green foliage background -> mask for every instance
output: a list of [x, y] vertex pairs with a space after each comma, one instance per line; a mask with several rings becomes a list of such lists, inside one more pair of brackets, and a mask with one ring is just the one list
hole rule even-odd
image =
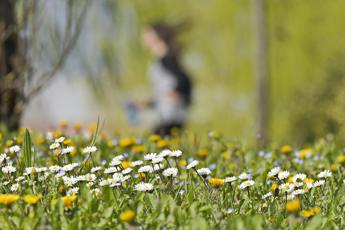
[[[218, 130], [232, 137], [246, 138], [251, 142], [255, 141], [257, 110], [257, 99], [255, 68], [256, 61], [255, 18], [252, 0], [231, 1], [225, 0], [189, 0], [181, 1], [159, 0], [152, 1], [132, 0], [111, 0], [107, 2], [115, 14], [116, 38], [104, 36], [100, 40], [100, 46], [108, 63], [117, 63], [116, 71], [104, 71], [104, 75], [115, 84], [121, 84], [122, 90], [131, 96], [140, 98], [149, 96], [147, 70], [150, 58], [141, 45], [140, 32], [148, 23], [159, 20], [175, 23], [186, 21], [191, 25], [180, 38], [185, 47], [183, 58], [184, 64], [192, 74], [195, 84], [195, 100], [190, 121], [190, 129], [202, 132], [206, 130]], [[341, 132], [344, 114], [339, 108], [320, 116], [314, 109], [321, 111], [326, 110], [331, 111], [342, 106], [343, 101], [338, 93], [327, 97], [315, 97], [313, 93], [319, 90], [332, 91], [332, 86], [343, 84], [340, 80], [344, 63], [341, 55], [345, 48], [345, 13], [345, 2], [341, 0], [324, 1], [318, 0], [266, 0], [266, 14], [268, 46], [268, 69], [270, 81], [270, 139], [279, 142], [295, 142], [299, 143], [323, 136], [329, 132]], [[123, 126], [125, 119], [122, 114], [115, 125], [119, 130]], [[340, 73], [338, 78], [333, 76], [334, 72]], [[335, 68], [333, 62], [339, 63]], [[329, 128], [334, 125], [340, 128]], [[324, 124], [328, 122], [333, 123], [333, 125]], [[340, 93], [342, 87], [338, 87]]]

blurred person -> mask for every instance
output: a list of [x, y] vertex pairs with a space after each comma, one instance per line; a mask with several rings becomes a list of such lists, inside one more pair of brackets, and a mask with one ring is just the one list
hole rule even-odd
[[153, 95], [153, 99], [141, 107], [151, 107], [158, 113], [159, 119], [153, 130], [154, 134], [166, 135], [170, 135], [175, 128], [180, 129], [184, 128], [187, 120], [188, 110], [191, 104], [192, 94], [192, 83], [190, 78], [182, 66], [179, 59], [180, 49], [176, 38], [181, 28], [178, 26], [174, 26], [160, 22], [151, 25], [144, 29], [142, 35], [143, 44], [149, 51], [153, 55], [154, 59], [149, 70], [149, 73], [151, 80]]

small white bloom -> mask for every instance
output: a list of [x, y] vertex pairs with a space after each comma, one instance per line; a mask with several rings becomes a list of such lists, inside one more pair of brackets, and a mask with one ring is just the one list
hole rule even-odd
[[97, 172], [98, 171], [102, 169], [102, 167], [98, 166], [96, 167], [91, 168], [91, 173]]
[[54, 166], [50, 166], [49, 169], [51, 172], [55, 172], [59, 171], [61, 167], [57, 165], [52, 165]]
[[73, 195], [77, 195], [79, 191], [79, 187], [72, 187], [74, 188], [70, 188], [67, 192], [68, 197], [69, 196]]
[[2, 170], [3, 173], [6, 174], [14, 173], [16, 170], [16, 168], [9, 164], [9, 165], [3, 167]]
[[195, 160], [194, 160], [189, 164], [188, 164], [186, 168], [188, 169], [195, 168], [198, 164], [199, 166], [199, 161]]
[[256, 183], [252, 180], [248, 180], [243, 182], [238, 186], [239, 188], [240, 189], [244, 189], [248, 187], [252, 186]]
[[9, 149], [10, 152], [13, 153], [17, 153], [21, 150], [19, 146], [17, 145], [13, 145], [15, 146], [11, 146]]
[[242, 173], [237, 177], [242, 180], [247, 180], [249, 177], [250, 176], [246, 173], [244, 172]]
[[273, 195], [272, 192], [270, 192], [266, 193], [266, 194], [262, 196], [262, 199], [265, 199], [272, 196]]
[[293, 180], [294, 183], [303, 181], [306, 177], [306, 175], [302, 173], [297, 173], [299, 174], [294, 175], [292, 180]]
[[272, 169], [271, 169], [269, 173], [268, 172], [268, 177], [273, 177], [277, 175], [278, 175], [278, 174], [280, 171], [280, 167], [276, 167]]
[[128, 168], [121, 171], [123, 172], [120, 172], [124, 175], [126, 175], [132, 172], [133, 169], [132, 168]]
[[285, 184], [281, 184], [279, 187], [279, 189], [285, 192], [289, 193], [294, 189], [295, 185], [291, 183], [283, 183]]
[[148, 191], [148, 192], [153, 190], [154, 189], [153, 184], [149, 183], [144, 183], [142, 182], [136, 185], [135, 186], [134, 190], [139, 191], [145, 192]]
[[294, 196], [305, 194], [307, 192], [303, 189], [299, 189], [292, 192], [293, 197]]
[[61, 154], [65, 154], [70, 153], [74, 150], [74, 147], [73, 146], [69, 146], [67, 147], [63, 149], [62, 148]]
[[158, 157], [160, 156], [153, 158], [152, 160], [152, 164], [157, 164], [162, 162], [163, 160], [164, 162], [164, 158], [162, 157]]
[[313, 184], [314, 189], [316, 187], [323, 186], [325, 184], [325, 180], [317, 180], [319, 181], [315, 181]]
[[200, 176], [207, 176], [211, 174], [211, 172], [209, 168], [201, 168], [197, 170], [197, 171]]
[[153, 168], [153, 170], [156, 171], [154, 172], [159, 171], [165, 168], [163, 164], [155, 164]]
[[280, 181], [281, 180], [288, 178], [290, 174], [288, 171], [282, 171], [278, 173], [278, 177]]
[[170, 157], [176, 157], [177, 158], [181, 156], [182, 155], [182, 151], [180, 150], [175, 150], [170, 152]]
[[114, 173], [118, 171], [120, 171], [115, 167], [110, 167], [104, 170], [105, 175], [106, 174], [109, 174]]
[[51, 144], [49, 148], [51, 149], [49, 150], [54, 150], [60, 147], [60, 144], [57, 142], [53, 142], [55, 143]]
[[237, 180], [236, 176], [232, 176], [230, 177], [226, 177], [224, 180], [225, 183], [231, 183]]
[[61, 136], [60, 138], [56, 139], [55, 140], [56, 143], [62, 143], [65, 139], [65, 137]]
[[143, 164], [143, 161], [139, 160], [138, 161], [134, 161], [131, 163], [133, 167], [138, 166]]
[[172, 152], [170, 150], [164, 149], [166, 150], [161, 151], [159, 155], [157, 156], [159, 157], [164, 158], [171, 155]]
[[112, 166], [119, 166], [122, 162], [121, 161], [116, 159], [112, 159], [112, 160], [109, 165]]
[[146, 154], [144, 157], [144, 160], [151, 160], [157, 156], [157, 154], [155, 153], [148, 153], [150, 154]]
[[168, 169], [164, 170], [162, 174], [167, 177], [176, 177], [177, 173], [178, 173], [178, 169], [176, 168], [166, 168]]
[[95, 146], [89, 146], [85, 148], [84, 148], [82, 152], [85, 154], [89, 154], [93, 153], [97, 151], [97, 147]]
[[18, 190], [19, 186], [19, 184], [17, 183], [15, 184], [13, 184], [10, 188], [10, 189], [12, 192], [16, 192]]
[[321, 172], [316, 176], [319, 178], [327, 178], [332, 176], [332, 173], [328, 170], [326, 170]]
[[138, 172], [141, 173], [152, 173], [153, 171], [153, 170], [152, 166], [146, 165], [147, 166], [143, 166], [138, 169]]

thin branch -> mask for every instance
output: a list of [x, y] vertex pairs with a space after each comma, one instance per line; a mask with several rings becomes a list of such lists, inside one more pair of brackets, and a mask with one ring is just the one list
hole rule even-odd
[[87, 10], [88, 0], [84, 5], [83, 9], [76, 23], [75, 29], [73, 34], [72, 34], [70, 39], [65, 45], [55, 65], [50, 71], [45, 73], [40, 76], [41, 82], [31, 89], [28, 93], [25, 98], [26, 103], [33, 97], [49, 84], [56, 74], [61, 67], [64, 63], [67, 57], [76, 43], [77, 41], [82, 28], [83, 21], [85, 17]]

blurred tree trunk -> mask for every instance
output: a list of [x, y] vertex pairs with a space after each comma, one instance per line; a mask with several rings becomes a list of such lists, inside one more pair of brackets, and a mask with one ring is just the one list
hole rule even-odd
[[[57, 18], [53, 18], [55, 24], [48, 28], [43, 26], [45, 26], [40, 10], [44, 9], [45, 1], [29, 0], [0, 0], [0, 124], [4, 126], [10, 131], [17, 130], [20, 125], [21, 119], [25, 108], [30, 100], [49, 84], [63, 65], [68, 56], [75, 45], [79, 36], [85, 16], [89, 1], [69, 0], [61, 1], [64, 7], [66, 19], [62, 25]], [[36, 59], [39, 55], [45, 62], [45, 71], [35, 71], [33, 63], [41, 61]], [[45, 37], [45, 41], [49, 40], [53, 43], [44, 43], [37, 37], [40, 31]], [[55, 44], [50, 47], [46, 44]], [[49, 59], [52, 55], [55, 58]], [[24, 33], [19, 36], [22, 31]], [[17, 16], [18, 11], [20, 15]]]
[[3, 123], [10, 130], [14, 130], [18, 128], [22, 114], [20, 94], [21, 90], [18, 86], [18, 78], [20, 77], [16, 68], [16, 64], [18, 52], [18, 37], [14, 28], [16, 28], [16, 24], [15, 7], [16, 1], [8, 0], [1, 0], [0, 3], [0, 123]]
[[254, 0], [254, 6], [256, 26], [257, 42], [257, 66], [256, 73], [257, 71], [258, 94], [258, 146], [265, 146], [267, 142], [268, 136], [268, 86], [267, 71], [266, 42], [266, 31], [265, 10], [266, 0]]

